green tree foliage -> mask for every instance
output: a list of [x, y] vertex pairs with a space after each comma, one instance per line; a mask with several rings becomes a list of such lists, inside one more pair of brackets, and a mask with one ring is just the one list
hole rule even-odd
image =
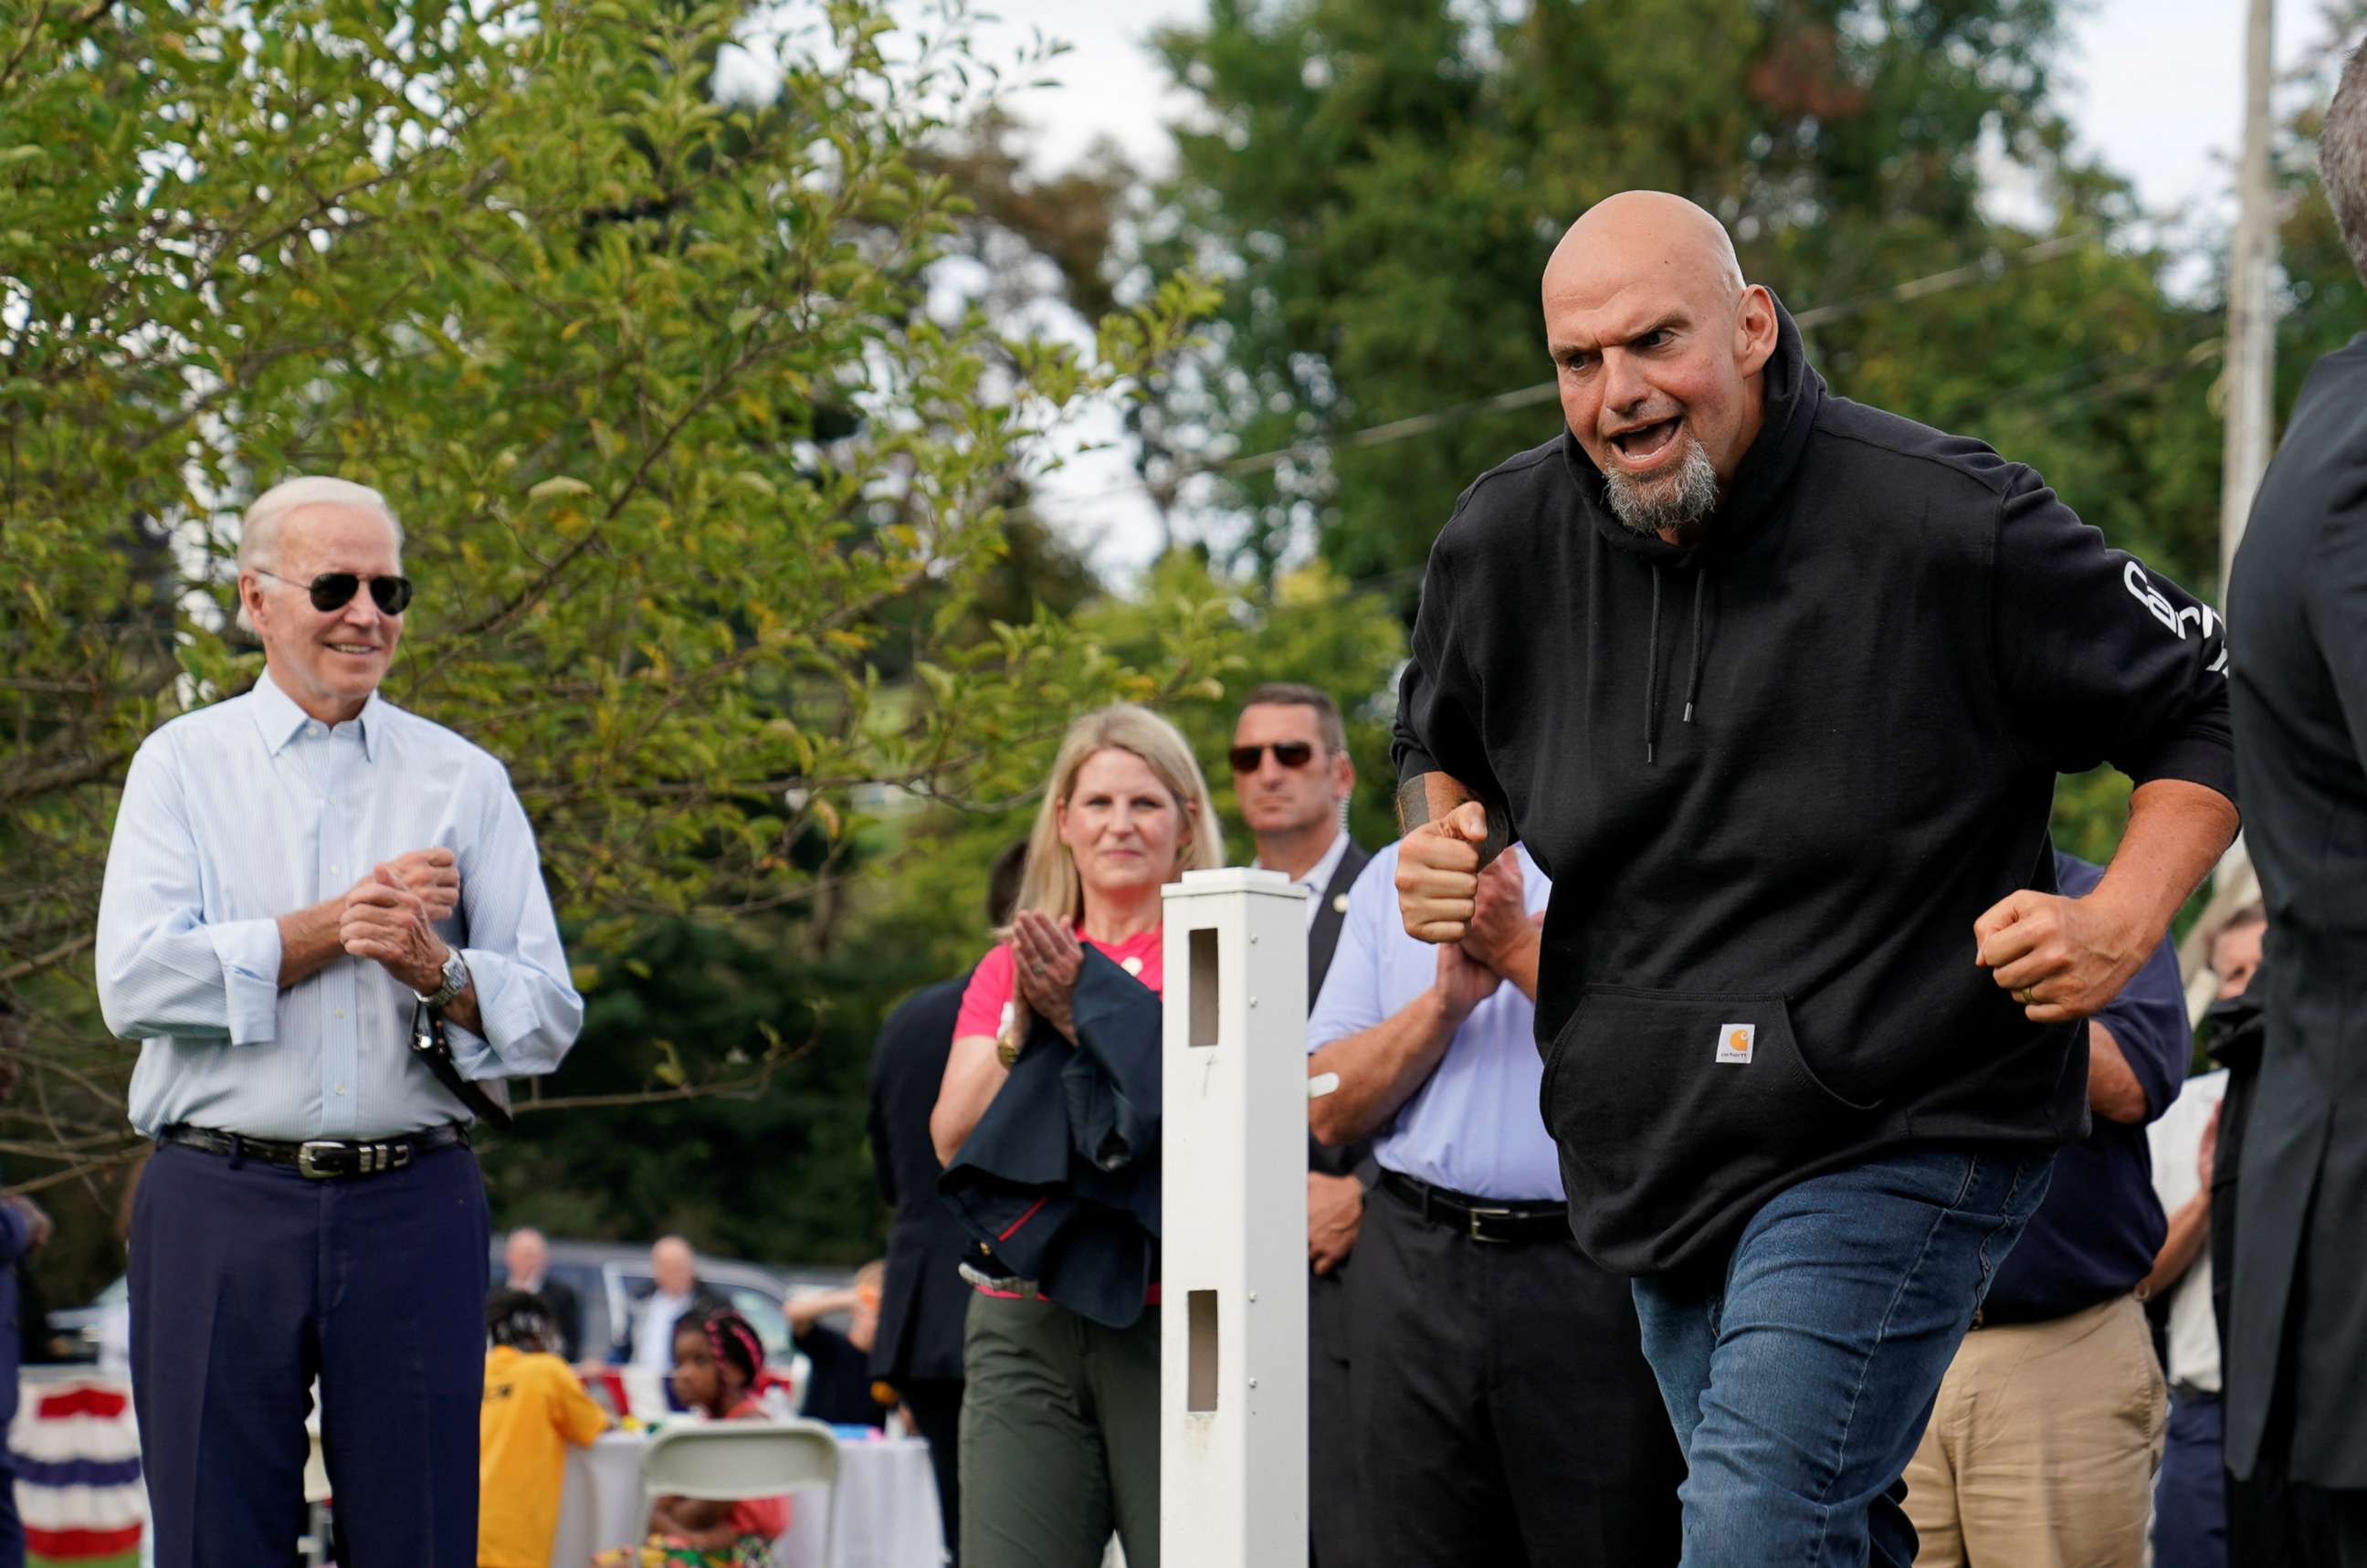
[[[1172, 282], [1070, 347], [931, 306], [931, 273], [968, 209], [922, 156], [969, 71], [958, 36], [913, 45], [867, 0], [836, 0], [761, 105], [719, 100], [713, 66], [744, 17], [738, 5], [314, 0], [72, 6], [0, 6], [0, 994], [28, 1038], [37, 1095], [0, 1147], [96, 1164], [125, 1149], [120, 1088], [132, 1054], [97, 1029], [87, 953], [118, 781], [139, 739], [176, 711], [246, 688], [260, 654], [228, 626], [230, 523], [247, 498], [292, 472], [336, 472], [381, 487], [407, 522], [406, 569], [422, 584], [388, 695], [481, 741], [511, 765], [595, 1009], [667, 922], [765, 920], [759, 941], [822, 954], [866, 849], [866, 804], [885, 795], [959, 801], [1024, 790], [1038, 739], [1068, 711], [1122, 690], [1156, 696], [1206, 652], [1167, 649], [1142, 676], [1078, 641], [1059, 613], [1014, 613], [1008, 522], [1042, 433], [1080, 400], [1138, 376], [1181, 344], [1198, 290]], [[702, 1048], [795, 1072], [796, 1008], [773, 1012], [782, 1048], [749, 1032], [765, 1012], [717, 995], [697, 1008]], [[749, 936], [713, 931], [666, 939], [723, 947]], [[639, 1076], [588, 1058], [586, 1082]]]

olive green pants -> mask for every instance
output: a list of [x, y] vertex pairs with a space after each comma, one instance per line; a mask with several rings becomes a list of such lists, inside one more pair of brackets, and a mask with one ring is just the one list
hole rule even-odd
[[1009, 1300], [974, 1293], [968, 1311], [965, 1343], [966, 1388], [959, 1429], [961, 1517], [960, 1559], [965, 1568], [1098, 1568], [1113, 1531], [1120, 1538], [1129, 1568], [1159, 1568], [1160, 1312], [1154, 1307], [1124, 1331], [1101, 1326], [1046, 1300]]

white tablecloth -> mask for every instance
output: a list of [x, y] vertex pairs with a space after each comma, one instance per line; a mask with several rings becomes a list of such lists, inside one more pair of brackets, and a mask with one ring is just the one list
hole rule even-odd
[[[781, 1568], [940, 1568], [943, 1553], [938, 1507], [926, 1442], [915, 1437], [842, 1442], [835, 1500], [836, 1550], [825, 1564], [823, 1554], [823, 1511], [820, 1491], [797, 1494], [790, 1528], [776, 1553]], [[586, 1449], [569, 1451], [552, 1568], [583, 1568], [595, 1551], [643, 1539], [646, 1524], [640, 1487], [640, 1458], [650, 1440], [646, 1434], [611, 1431]]]

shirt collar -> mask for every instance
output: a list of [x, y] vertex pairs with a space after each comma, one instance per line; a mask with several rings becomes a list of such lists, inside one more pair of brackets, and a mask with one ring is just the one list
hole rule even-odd
[[[276, 755], [313, 721], [275, 680], [266, 668], [249, 694], [255, 722], [268, 750]], [[377, 761], [388, 704], [374, 691], [353, 723], [358, 726], [366, 761]]]

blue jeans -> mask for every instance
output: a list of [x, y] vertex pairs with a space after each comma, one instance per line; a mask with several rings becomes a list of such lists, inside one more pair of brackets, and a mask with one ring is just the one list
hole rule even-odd
[[2053, 1155], [1990, 1149], [1928, 1148], [1895, 1153], [1801, 1182], [1767, 1202], [1748, 1224], [1723, 1270], [1640, 1278], [1634, 1284], [1645, 1346], [1688, 1464], [1682, 1501], [1684, 1568], [1852, 1568], [1870, 1562], [1902, 1568], [1914, 1559], [1917, 1537], [1903, 1510], [1903, 1472], [1923, 1432], [1943, 1376], [1997, 1269], [2044, 1194]]

